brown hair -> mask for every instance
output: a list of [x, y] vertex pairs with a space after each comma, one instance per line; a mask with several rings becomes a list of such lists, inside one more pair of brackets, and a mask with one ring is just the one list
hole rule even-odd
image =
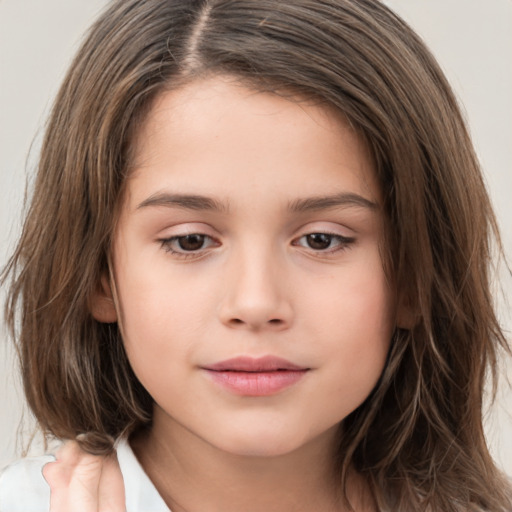
[[230, 74], [263, 91], [287, 90], [318, 99], [343, 113], [369, 143], [384, 196], [389, 232], [387, 263], [402, 301], [406, 302], [416, 320], [410, 330], [396, 330], [383, 376], [369, 398], [343, 422], [337, 458], [343, 486], [349, 464], [365, 476], [381, 510], [503, 511], [512, 506], [504, 480], [488, 454], [482, 426], [482, 393], [489, 368], [495, 377], [498, 348], [508, 348], [494, 312], [488, 283], [492, 239], [499, 239], [492, 210], [469, 137], [452, 91], [432, 56], [409, 27], [377, 0], [119, 0], [112, 3], [90, 31], [59, 92], [46, 131], [33, 196], [18, 246], [2, 276], [12, 278], [6, 315], [17, 344], [27, 399], [43, 431], [63, 439], [86, 433], [80, 442], [91, 452], [108, 453], [115, 439], [151, 422], [152, 401], [129, 367], [117, 325], [95, 322], [88, 304], [108, 266], [110, 244], [122, 188], [130, 163], [129, 144], [156, 94], [208, 73]]

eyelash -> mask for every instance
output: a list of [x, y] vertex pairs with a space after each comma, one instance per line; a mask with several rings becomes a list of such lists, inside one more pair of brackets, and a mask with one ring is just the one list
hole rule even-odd
[[204, 250], [204, 246], [196, 250], [187, 251], [183, 249], [179, 250], [174, 249], [173, 246], [174, 243], [178, 243], [188, 237], [201, 237], [205, 240], [210, 240], [209, 246], [214, 246], [219, 244], [213, 238], [208, 235], [200, 233], [192, 233], [184, 235], [179, 235], [160, 240], [161, 245], [164, 250], [165, 251], [172, 254], [173, 256], [184, 259], [191, 258], [197, 258], [202, 255], [199, 251]]
[[[163, 249], [174, 256], [182, 259], [193, 258], [197, 258], [205, 254], [204, 250], [210, 247], [221, 245], [208, 235], [200, 233], [191, 233], [184, 235], [179, 235], [159, 240]], [[310, 247], [308, 249], [319, 255], [330, 255], [337, 252], [349, 249], [351, 245], [355, 242], [355, 238], [351, 237], [347, 237], [334, 233], [319, 231], [305, 234], [293, 241], [291, 245], [306, 247], [300, 244], [299, 241], [315, 235], [319, 235], [329, 237], [329, 247], [322, 249], [314, 249]], [[208, 247], [201, 247], [195, 250], [186, 251], [185, 249], [177, 250], [172, 245], [181, 242], [188, 237], [202, 237], [204, 241], [209, 240]], [[333, 248], [330, 246], [333, 241], [337, 241], [337, 245]]]
[[312, 250], [317, 254], [324, 255], [336, 253], [345, 250], [349, 249], [351, 245], [355, 242], [355, 238], [351, 237], [347, 237], [334, 233], [321, 231], [317, 232], [313, 232], [303, 235], [294, 241], [294, 245], [299, 245], [298, 242], [302, 239], [306, 239], [311, 236], [318, 235], [325, 236], [330, 238], [329, 246], [335, 239], [338, 243], [335, 248], [330, 247], [323, 249], [314, 249], [310, 247], [308, 248]]

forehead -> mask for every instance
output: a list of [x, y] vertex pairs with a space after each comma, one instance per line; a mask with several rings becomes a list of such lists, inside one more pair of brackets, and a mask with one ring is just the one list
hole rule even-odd
[[145, 189], [142, 193], [148, 194], [160, 188], [193, 187], [196, 193], [211, 193], [211, 187], [216, 185], [219, 193], [259, 191], [269, 196], [280, 190], [289, 192], [289, 201], [306, 192], [312, 195], [349, 191], [364, 195], [371, 201], [378, 202], [380, 194], [376, 182], [370, 153], [362, 138], [352, 129], [341, 114], [333, 109], [303, 98], [278, 95], [249, 88], [229, 77], [216, 77], [199, 80], [179, 89], [161, 93], [154, 102], [135, 139], [134, 157], [130, 181]]

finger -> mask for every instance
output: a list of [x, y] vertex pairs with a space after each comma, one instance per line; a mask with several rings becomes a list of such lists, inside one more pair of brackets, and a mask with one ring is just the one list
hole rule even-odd
[[126, 511], [124, 482], [116, 454], [114, 453], [103, 460], [102, 472], [99, 487], [99, 512], [124, 512]]
[[66, 442], [60, 447], [55, 456], [56, 460], [52, 462], [45, 464], [42, 471], [43, 475], [51, 490], [58, 490], [66, 488], [69, 484], [70, 479], [72, 474], [74, 465], [77, 463], [79, 454], [76, 443], [70, 442]]
[[50, 512], [99, 512], [99, 488], [104, 458], [91, 455], [81, 450], [76, 442], [67, 442], [57, 453], [57, 460], [46, 465], [43, 470], [43, 474], [50, 487]]

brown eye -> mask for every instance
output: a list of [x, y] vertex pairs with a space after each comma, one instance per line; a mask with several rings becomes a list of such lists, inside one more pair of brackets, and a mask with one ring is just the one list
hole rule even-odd
[[206, 236], [199, 234], [189, 234], [191, 235], [182, 236], [177, 238], [178, 245], [181, 250], [186, 251], [196, 251], [202, 249], [204, 245]]
[[307, 245], [312, 249], [317, 250], [324, 250], [329, 248], [332, 242], [333, 236], [325, 233], [313, 233], [306, 236]]
[[160, 240], [161, 246], [165, 251], [173, 254], [177, 257], [196, 256], [201, 255], [211, 248], [220, 245], [211, 236], [199, 233], [193, 233], [191, 234], [176, 236]]
[[293, 245], [305, 248], [317, 253], [322, 253], [331, 254], [348, 248], [355, 242], [355, 238], [351, 237], [347, 237], [337, 234], [317, 232], [318, 233], [312, 233], [306, 234], [293, 241]]

